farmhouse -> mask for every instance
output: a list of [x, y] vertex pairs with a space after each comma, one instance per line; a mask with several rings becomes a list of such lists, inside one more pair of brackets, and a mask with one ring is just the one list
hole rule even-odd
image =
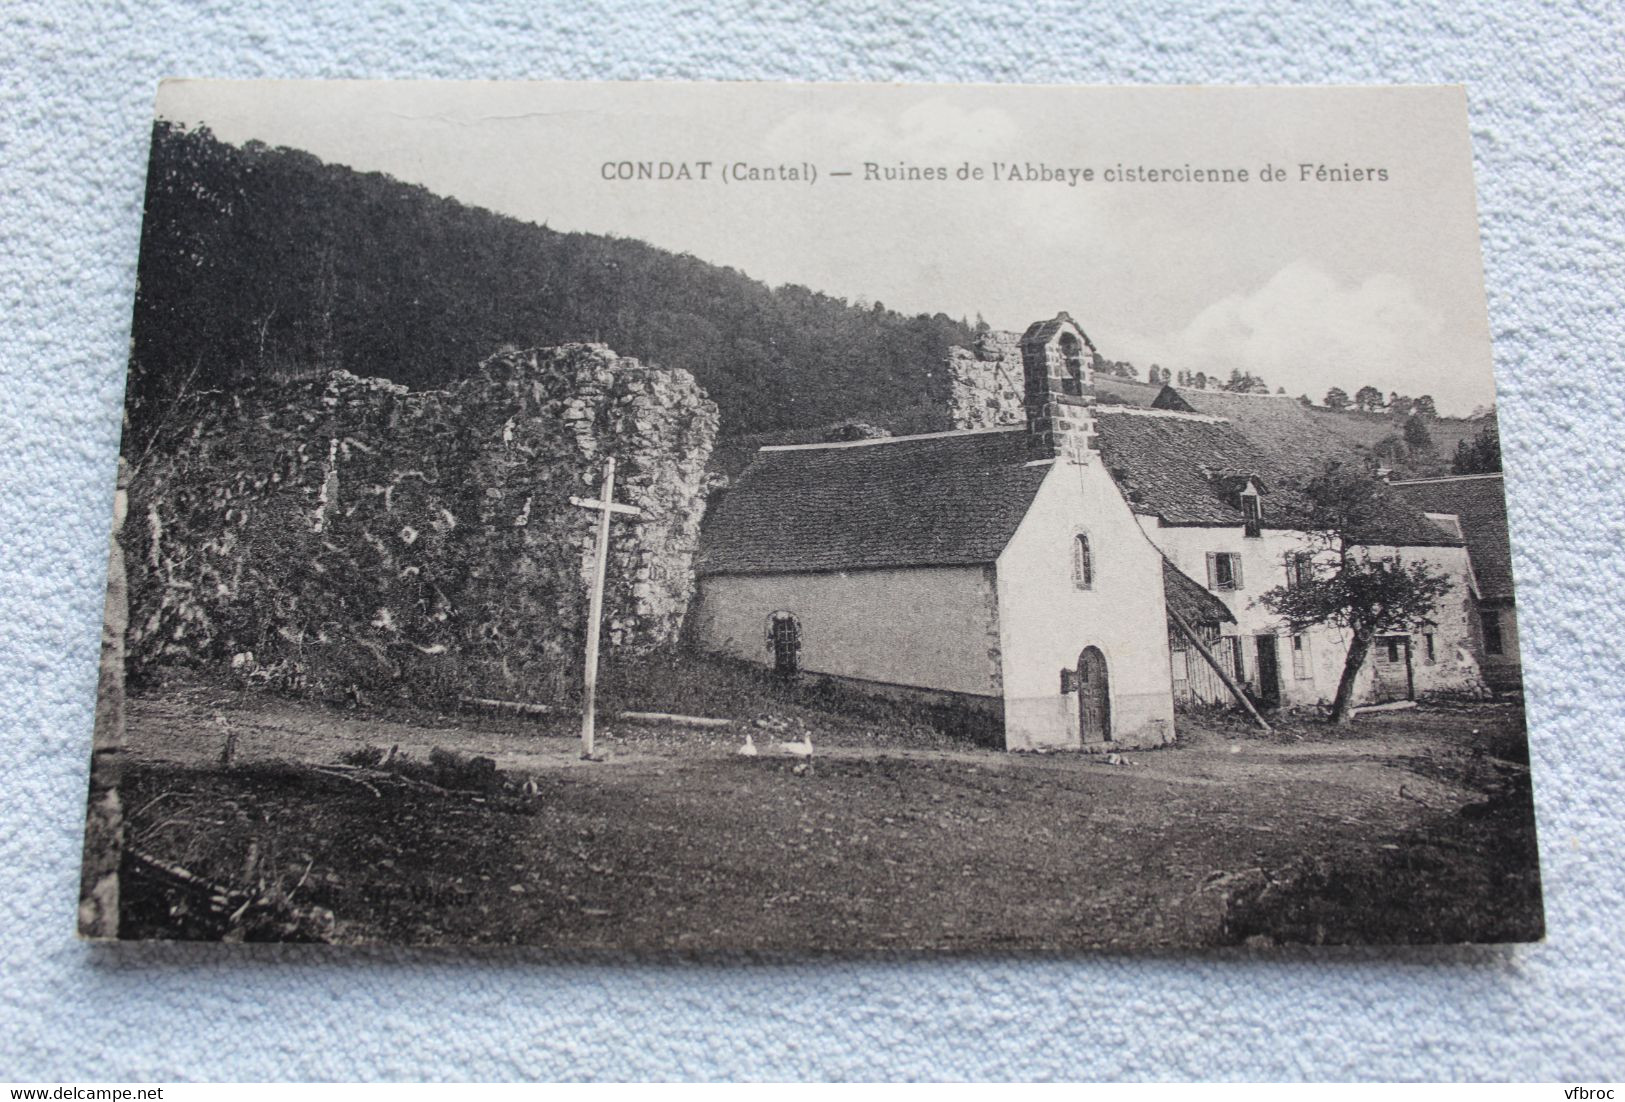
[[1391, 482], [1393, 489], [1449, 533], [1464, 539], [1476, 587], [1473, 593], [1477, 642], [1485, 681], [1496, 691], [1518, 691], [1522, 685], [1506, 504], [1502, 474], [1490, 473]]
[[[876, 691], [950, 704], [989, 721], [1010, 749], [1139, 747], [1170, 740], [1175, 704], [1225, 703], [1239, 687], [1264, 706], [1326, 702], [1335, 694], [1349, 640], [1335, 628], [1292, 634], [1256, 600], [1259, 594], [1307, 575], [1322, 544], [1301, 522], [1307, 505], [1292, 489], [1325, 450], [1260, 445], [1228, 420], [1170, 400], [1127, 404], [1093, 378], [1094, 348], [1074, 322], [1064, 313], [1021, 334], [984, 334], [976, 348], [951, 354], [952, 410], [960, 432], [762, 448], [708, 520], [696, 565], [700, 586], [693, 631], [702, 648], [794, 672], [818, 673]], [[1392, 700], [1437, 691], [1482, 689], [1472, 650], [1472, 577], [1462, 540], [1396, 495], [1360, 540], [1370, 556], [1427, 562], [1456, 581], [1429, 622], [1379, 639], [1357, 687], [1357, 700]]]
[[[1274, 587], [1295, 584], [1327, 554], [1323, 541], [1302, 523], [1308, 505], [1292, 489], [1292, 475], [1266, 450], [1225, 420], [1207, 415], [1167, 410], [1101, 406], [1096, 413], [1101, 457], [1129, 500], [1146, 534], [1181, 572], [1197, 580], [1232, 613], [1230, 623], [1206, 622], [1204, 641], [1229, 674], [1265, 706], [1328, 702], [1335, 693], [1350, 640], [1342, 630], [1323, 626], [1292, 634], [1256, 598]], [[1396, 496], [1359, 536], [1365, 553], [1375, 558], [1425, 562], [1454, 580], [1428, 623], [1379, 638], [1356, 686], [1357, 700], [1384, 702], [1445, 690], [1476, 692], [1482, 688], [1472, 651], [1471, 570], [1460, 540]], [[1182, 703], [1223, 703], [1229, 690], [1182, 633], [1170, 634], [1170, 666], [1175, 698]]]

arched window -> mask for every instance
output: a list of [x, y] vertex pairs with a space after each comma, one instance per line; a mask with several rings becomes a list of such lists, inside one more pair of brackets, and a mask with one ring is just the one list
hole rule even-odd
[[774, 670], [778, 673], [791, 676], [799, 671], [801, 634], [799, 620], [789, 611], [780, 611], [772, 614], [768, 622], [767, 640], [773, 659]]
[[1072, 547], [1072, 574], [1075, 588], [1088, 590], [1093, 588], [1094, 574], [1094, 565], [1091, 545], [1088, 534], [1080, 533], [1074, 536]]

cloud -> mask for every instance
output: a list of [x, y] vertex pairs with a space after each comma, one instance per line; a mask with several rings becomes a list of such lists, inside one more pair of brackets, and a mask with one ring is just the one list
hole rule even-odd
[[1307, 393], [1318, 399], [1333, 384], [1351, 391], [1368, 383], [1386, 392], [1432, 393], [1442, 403], [1465, 409], [1491, 398], [1491, 384], [1486, 372], [1464, 364], [1460, 335], [1450, 333], [1441, 314], [1425, 305], [1407, 280], [1382, 272], [1356, 282], [1342, 282], [1313, 262], [1300, 260], [1288, 265], [1251, 292], [1228, 294], [1198, 311], [1183, 327], [1169, 334], [1121, 335], [1121, 343], [1138, 357], [1173, 368], [1227, 375], [1233, 368], [1251, 372], [1292, 393]]

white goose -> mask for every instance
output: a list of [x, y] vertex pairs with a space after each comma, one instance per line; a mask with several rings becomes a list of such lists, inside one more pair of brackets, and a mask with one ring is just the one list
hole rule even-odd
[[780, 752], [790, 756], [810, 759], [813, 755], [814, 749], [809, 734], [805, 733], [799, 741], [791, 742], [781, 742], [776, 745], [776, 749]]

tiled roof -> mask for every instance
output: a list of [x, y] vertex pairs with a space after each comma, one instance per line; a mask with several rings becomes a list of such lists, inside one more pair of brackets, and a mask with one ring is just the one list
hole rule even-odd
[[1458, 516], [1482, 596], [1489, 600], [1508, 600], [1514, 598], [1509, 537], [1503, 479], [1500, 474], [1479, 475], [1395, 482], [1390, 485], [1411, 503], [1426, 512]]
[[[1256, 478], [1267, 491], [1263, 501], [1265, 529], [1302, 527], [1309, 503], [1293, 489], [1317, 473], [1329, 457], [1319, 444], [1305, 443], [1300, 454], [1283, 461], [1281, 445], [1266, 448], [1256, 436], [1246, 435], [1235, 425], [1209, 417], [1100, 407], [1096, 415], [1100, 453], [1137, 512], [1154, 515], [1169, 525], [1243, 525], [1245, 518], [1225, 497], [1224, 490], [1244, 474]], [[1364, 543], [1404, 546], [1448, 546], [1461, 544], [1405, 500], [1386, 491], [1368, 529], [1358, 535]]]
[[1328, 433], [1323, 418], [1336, 415], [1317, 411], [1303, 405], [1298, 399], [1283, 395], [1264, 395], [1202, 389], [1169, 387], [1156, 399], [1156, 408], [1183, 409], [1224, 418], [1268, 455], [1275, 470], [1306, 482], [1328, 459], [1353, 459], [1358, 458], [1339, 435]]
[[1023, 345], [1031, 343], [1045, 344], [1053, 338], [1065, 324], [1072, 324], [1083, 337], [1084, 342], [1094, 348], [1087, 336], [1067, 312], [1062, 311], [1051, 319], [1033, 322], [1021, 336], [1019, 343]]
[[1189, 624], [1235, 622], [1235, 618], [1227, 606], [1212, 593], [1178, 569], [1174, 564], [1164, 557], [1163, 568], [1166, 607], [1171, 614], [1177, 613]]
[[[1230, 424], [1213, 420], [1126, 412], [1099, 406], [1096, 416], [1099, 448], [1103, 458], [1138, 512], [1156, 515], [1169, 524], [1241, 525], [1245, 520], [1239, 509], [1229, 504], [1210, 481], [1211, 473], [1248, 471], [1266, 482], [1273, 482], [1270, 460]], [[1281, 502], [1271, 494], [1267, 508], [1273, 513]]]
[[941, 434], [833, 447], [770, 449], [761, 451], [712, 511], [703, 532], [696, 570], [701, 574], [801, 572], [910, 566], [982, 564], [995, 561], [1017, 529], [1050, 466], [1030, 465], [1025, 430]]

